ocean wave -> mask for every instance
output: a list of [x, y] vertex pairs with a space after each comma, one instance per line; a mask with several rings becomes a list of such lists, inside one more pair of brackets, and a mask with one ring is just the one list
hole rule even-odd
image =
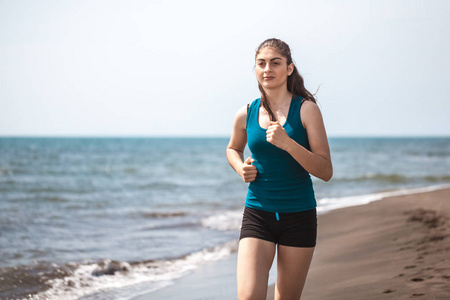
[[176, 223], [166, 224], [156, 224], [147, 226], [141, 229], [144, 231], [151, 230], [171, 229], [181, 228], [184, 229], [190, 228], [199, 227], [199, 226], [198, 222], [194, 221], [190, 222], [189, 221], [187, 222]]
[[[145, 282], [148, 292], [172, 284], [174, 279], [182, 277], [197, 268], [209, 262], [220, 260], [237, 251], [238, 242], [234, 240], [213, 248], [209, 248], [177, 258], [169, 260], [150, 260], [138, 262], [130, 262], [114, 261], [106, 259], [96, 262], [90, 262], [78, 264], [70, 264], [60, 267], [53, 265], [47, 265], [47, 270], [37, 270], [33, 268], [24, 268], [21, 273], [14, 274], [15, 278], [11, 279], [11, 272], [0, 272], [5, 278], [15, 283], [15, 291], [23, 291], [25, 282], [20, 283], [16, 279], [26, 278], [28, 274], [37, 274], [41, 281], [39, 287], [42, 291], [27, 296], [22, 292], [24, 299], [34, 300], [45, 299], [58, 299], [73, 300], [81, 298], [90, 299], [89, 295], [100, 293], [108, 293], [110, 299], [124, 299], [117, 290]], [[17, 295], [11, 289], [8, 295]], [[2, 292], [0, 296], [5, 297], [8, 296]], [[130, 299], [129, 293], [125, 299]], [[30, 290], [29, 294], [36, 292]], [[33, 286], [37, 286], [35, 282]]]
[[63, 278], [70, 275], [75, 269], [75, 265], [58, 266], [54, 264], [42, 262], [36, 262], [34, 265], [13, 267], [0, 268], [0, 299], [27, 299], [27, 295], [32, 294], [36, 294], [40, 291], [50, 289], [51, 285], [47, 282], [56, 278]]
[[182, 217], [187, 215], [187, 213], [182, 211], [177, 211], [175, 212], [142, 212], [141, 215], [146, 218], [157, 218], [155, 219], [165, 218]]
[[172, 178], [165, 180], [162, 178], [156, 181], [146, 183], [138, 185], [139, 190], [149, 190], [156, 189], [167, 190], [179, 188], [191, 188], [212, 187], [216, 187], [220, 184], [224, 183], [220, 180], [212, 178], [206, 178], [202, 177], [197, 178], [189, 177], [183, 178], [179, 177], [175, 179]]
[[361, 195], [350, 196], [346, 197], [332, 198], [323, 198], [318, 200], [318, 205], [317, 209], [318, 213], [325, 213], [337, 209], [347, 207], [367, 204], [371, 202], [383, 199], [389, 197], [420, 193], [432, 191], [446, 188], [450, 188], [450, 185], [446, 184], [447, 185], [439, 185], [416, 188], [408, 189], [402, 189], [391, 191], [383, 192]]
[[46, 202], [50, 202], [52, 203], [59, 202], [67, 202], [71, 201], [66, 198], [59, 196], [47, 196], [49, 197], [45, 197], [41, 198]]
[[50, 187], [48, 186], [44, 186], [46, 187], [31, 187], [27, 189], [24, 191], [31, 194], [36, 193], [56, 193], [85, 194], [93, 192], [93, 190], [79, 187], [74, 188], [70, 187], [64, 187], [62, 186], [58, 187], [54, 186]]
[[373, 181], [383, 183], [404, 183], [409, 182], [413, 180], [421, 180], [425, 182], [443, 182], [450, 181], [450, 175], [432, 175], [434, 176], [429, 175], [421, 176], [408, 176], [401, 174], [375, 174], [370, 173], [359, 176], [351, 177], [336, 177], [332, 178], [332, 182], [354, 182], [369, 181]]
[[138, 188], [140, 190], [149, 190], [156, 189], [167, 190], [174, 189], [179, 187], [181, 186], [177, 184], [172, 182], [159, 181], [161, 182], [153, 182], [139, 185]]
[[405, 154], [411, 156], [421, 158], [425, 157], [432, 158], [436, 157], [437, 158], [448, 158], [450, 154], [449, 150], [445, 149], [440, 149], [442, 150], [431, 150], [422, 152], [420, 151], [414, 150], [416, 151], [409, 150], [411, 151], [405, 151]]
[[13, 176], [14, 174], [13, 170], [9, 168], [4, 167], [0, 167], [0, 177], [3, 176], [7, 175], [9, 176]]
[[139, 168], [133, 167], [125, 167], [123, 170], [124, 173], [127, 174], [135, 174], [139, 173]]
[[441, 176], [427, 176], [423, 177], [426, 178], [424, 179], [430, 182], [441, 182], [450, 181], [450, 175], [443, 175]]
[[211, 216], [201, 220], [203, 226], [214, 230], [223, 231], [233, 231], [240, 230], [242, 220], [243, 210], [235, 210], [233, 211], [227, 211], [217, 214]]
[[378, 174], [366, 173], [368, 174], [364, 174], [356, 176], [351, 177], [347, 176], [341, 177], [333, 177], [331, 180], [334, 182], [351, 182], [372, 181], [382, 182], [399, 183], [406, 182], [411, 179], [410, 178], [405, 176], [406, 175], [398, 174]]

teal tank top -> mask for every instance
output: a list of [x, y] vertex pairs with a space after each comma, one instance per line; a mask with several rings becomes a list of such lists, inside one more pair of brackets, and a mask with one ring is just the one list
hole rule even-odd
[[[309, 173], [287, 152], [267, 142], [266, 137], [266, 130], [259, 125], [259, 119], [260, 99], [256, 99], [250, 104], [247, 114], [247, 140], [248, 146], [254, 160], [253, 165], [257, 167], [258, 174], [255, 181], [249, 183], [245, 206], [271, 212], [299, 212], [316, 208], [316, 202], [311, 177]], [[310, 150], [307, 134], [300, 117], [300, 109], [302, 104], [301, 97], [294, 96], [291, 101], [290, 107], [286, 121], [283, 126], [289, 136], [306, 149]]]

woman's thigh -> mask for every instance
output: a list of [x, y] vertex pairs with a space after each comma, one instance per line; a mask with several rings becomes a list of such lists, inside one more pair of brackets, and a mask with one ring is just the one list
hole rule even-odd
[[311, 247], [310, 248], [294, 247], [280, 245], [278, 246], [277, 263], [277, 279], [275, 293], [275, 300], [296, 300], [300, 299], [315, 248]]
[[239, 243], [237, 270], [238, 296], [239, 300], [250, 299], [265, 299], [266, 297], [269, 272], [272, 265], [276, 249], [275, 244], [271, 242], [255, 238], [242, 238]]

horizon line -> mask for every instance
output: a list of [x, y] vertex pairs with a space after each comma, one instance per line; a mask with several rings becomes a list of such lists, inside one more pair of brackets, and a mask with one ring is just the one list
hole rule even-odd
[[[105, 139], [109, 138], [114, 139], [127, 139], [140, 138], [144, 139], [159, 138], [230, 138], [230, 135], [187, 135], [173, 135], [170, 134], [166, 135], [0, 135], [0, 138], [67, 138], [92, 138]], [[352, 135], [329, 135], [328, 138], [450, 138], [450, 134], [448, 135], [429, 135], [419, 134], [415, 135], [411, 134], [399, 135], [357, 135], [359, 134]]]

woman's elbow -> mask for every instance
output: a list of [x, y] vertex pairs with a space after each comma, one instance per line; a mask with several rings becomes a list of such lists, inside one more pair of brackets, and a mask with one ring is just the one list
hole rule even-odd
[[326, 182], [327, 182], [332, 178], [333, 174], [333, 169], [330, 165], [330, 167], [326, 169], [326, 170], [322, 175], [320, 178], [321, 179]]

